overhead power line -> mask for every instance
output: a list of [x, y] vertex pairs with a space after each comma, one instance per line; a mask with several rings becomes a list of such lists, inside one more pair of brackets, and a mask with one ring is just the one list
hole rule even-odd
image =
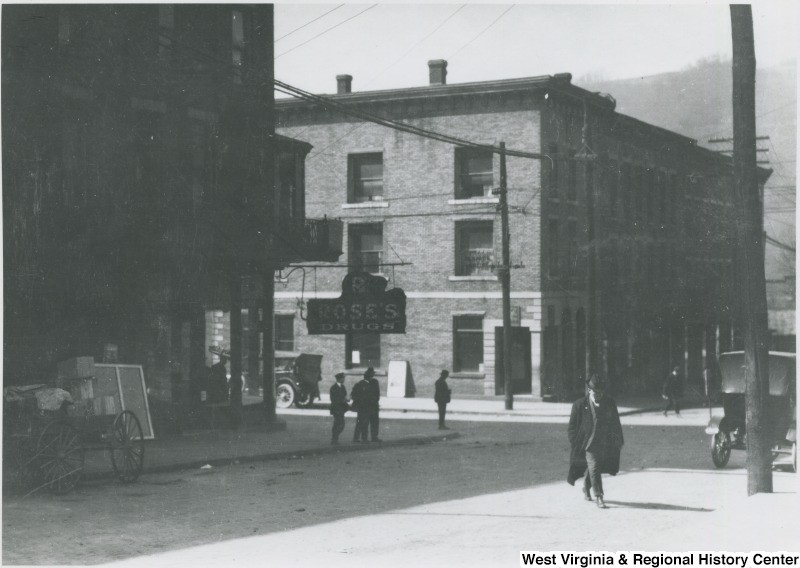
[[512, 5], [503, 12], [498, 16], [487, 26], [480, 32], [470, 40], [449, 56], [448, 55], [448, 59], [452, 59], [456, 55], [476, 40], [492, 27], [506, 14], [516, 5]]
[[285, 51], [280, 54], [275, 56], [275, 59], [277, 59], [284, 55], [285, 55], [305, 45], [327, 33], [338, 27], [351, 20], [376, 7], [378, 4], [373, 4], [360, 12], [332, 26], [321, 32], [309, 39]]
[[313, 23], [329, 14], [345, 5], [341, 4], [332, 9], [298, 27], [293, 30], [274, 40], [276, 43]]

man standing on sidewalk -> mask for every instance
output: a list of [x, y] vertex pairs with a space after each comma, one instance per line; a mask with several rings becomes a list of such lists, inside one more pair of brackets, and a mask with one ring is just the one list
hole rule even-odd
[[446, 380], [449, 375], [448, 370], [442, 370], [439, 378], [435, 383], [435, 390], [434, 401], [438, 404], [439, 418], [439, 430], [445, 430], [450, 429], [445, 426], [445, 420], [446, 408], [451, 399], [451, 390], [448, 386]]
[[334, 419], [333, 423], [331, 445], [339, 445], [338, 439], [345, 426], [345, 420], [344, 416], [349, 408], [347, 400], [347, 392], [344, 384], [345, 374], [340, 372], [335, 375], [336, 381], [330, 388], [330, 402], [331, 400], [330, 412]]
[[[364, 378], [368, 386], [366, 392], [367, 419], [370, 435], [371, 442], [381, 442], [382, 440], [378, 437], [379, 421], [379, 410], [380, 388], [378, 381], [375, 378], [375, 372], [373, 367], [369, 367], [364, 374]], [[366, 424], [364, 427], [366, 436]]]
[[680, 417], [680, 412], [679, 399], [681, 392], [681, 381], [679, 371], [679, 367], [675, 366], [670, 374], [665, 378], [662, 393], [662, 398], [667, 401], [667, 404], [664, 411], [664, 416], [666, 417], [670, 409], [674, 407], [675, 412], [678, 417]]
[[614, 400], [605, 395], [606, 386], [604, 381], [596, 375], [592, 375], [587, 383], [587, 395], [575, 401], [572, 407], [568, 431], [568, 436], [571, 446], [570, 466], [567, 480], [572, 486], [580, 476], [584, 476], [583, 494], [587, 501], [592, 501], [590, 489], [594, 490], [597, 506], [604, 509], [605, 505], [601, 474], [606, 473], [614, 476], [619, 472], [620, 451], [623, 444], [623, 435], [617, 407]]

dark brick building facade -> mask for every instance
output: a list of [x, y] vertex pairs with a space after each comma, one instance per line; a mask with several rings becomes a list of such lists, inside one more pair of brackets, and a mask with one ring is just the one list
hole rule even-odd
[[[297, 272], [276, 288], [276, 309], [288, 322], [294, 349], [323, 353], [325, 377], [344, 367], [355, 375], [371, 363], [384, 381], [389, 360], [409, 360], [419, 394], [429, 394], [440, 368], [451, 369], [456, 394], [501, 394], [501, 291], [497, 273], [501, 242], [497, 196], [491, 191], [499, 186], [500, 159], [498, 153], [454, 145], [390, 129], [352, 116], [354, 109], [489, 146], [505, 142], [506, 148], [543, 155], [542, 159], [507, 157], [510, 222], [513, 389], [548, 399], [567, 399], [579, 392], [590, 368], [608, 375], [617, 392], [651, 392], [673, 364], [683, 367], [691, 385], [699, 385], [706, 359], [735, 342], [733, 200], [729, 159], [700, 147], [694, 140], [617, 113], [612, 96], [588, 92], [572, 84], [570, 74], [519, 79], [447, 85], [445, 61], [431, 61], [428, 87], [352, 93], [352, 77], [338, 76], [338, 91], [328, 106], [300, 100], [276, 100], [277, 131], [315, 146], [306, 161], [307, 207], [310, 215], [342, 218], [346, 223], [347, 267], [305, 268], [304, 286]], [[307, 336], [297, 300], [338, 296], [342, 277], [354, 266], [382, 274], [408, 295], [407, 334], [376, 336]]]
[[[297, 259], [335, 260], [324, 238], [328, 225], [304, 218], [303, 161], [311, 146], [273, 135], [273, 10], [271, 5], [144, 5], [3, 5], [2, 24], [4, 285], [4, 376], [7, 383], [45, 382], [53, 376], [56, 361], [79, 355], [102, 356], [105, 343], [117, 345], [121, 363], [143, 364], [151, 398], [167, 402], [193, 401], [206, 371], [209, 345], [219, 340], [207, 327], [216, 312], [240, 305], [252, 315], [271, 312], [273, 270]], [[245, 342], [235, 333], [229, 337], [233, 352], [254, 351], [252, 370], [258, 372], [259, 345]], [[246, 355], [234, 358], [230, 373], [248, 372]], [[262, 318], [251, 318], [244, 327], [263, 333]]]

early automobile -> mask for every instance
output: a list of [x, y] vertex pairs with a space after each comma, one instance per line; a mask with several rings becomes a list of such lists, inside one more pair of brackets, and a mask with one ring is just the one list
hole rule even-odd
[[[724, 416], [711, 418], [705, 432], [711, 435], [711, 455], [714, 465], [718, 468], [724, 467], [728, 463], [732, 450], [745, 450], [747, 441], [745, 414], [745, 386], [746, 376], [745, 355], [743, 351], [720, 354], [718, 360], [721, 392]], [[765, 416], [769, 421], [769, 434], [772, 447], [773, 459], [783, 455], [789, 457], [792, 470], [796, 472], [797, 468], [796, 403], [796, 355], [792, 353], [769, 352], [769, 394]]]
[[275, 360], [276, 407], [281, 408], [289, 408], [293, 404], [300, 408], [309, 408], [313, 403], [314, 399], [320, 399], [319, 386], [321, 379], [321, 365], [322, 355], [285, 351], [275, 351]]

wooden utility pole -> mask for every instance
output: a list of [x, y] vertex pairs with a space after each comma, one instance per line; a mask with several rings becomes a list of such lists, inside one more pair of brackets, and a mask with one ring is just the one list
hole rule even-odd
[[507, 196], [507, 184], [505, 142], [500, 142], [500, 176], [499, 205], [501, 217], [502, 263], [500, 270], [502, 293], [503, 339], [502, 349], [504, 381], [505, 405], [505, 410], [513, 410], [511, 348], [510, 297], [510, 242]]
[[734, 184], [738, 213], [737, 231], [740, 293], [745, 341], [746, 379], [745, 397], [746, 407], [748, 495], [772, 491], [770, 416], [764, 411], [769, 391], [767, 335], [767, 313], [763, 239], [763, 215], [757, 175], [755, 108], [755, 84], [756, 66], [751, 5], [730, 5], [732, 31], [733, 121], [734, 142], [733, 149]]

